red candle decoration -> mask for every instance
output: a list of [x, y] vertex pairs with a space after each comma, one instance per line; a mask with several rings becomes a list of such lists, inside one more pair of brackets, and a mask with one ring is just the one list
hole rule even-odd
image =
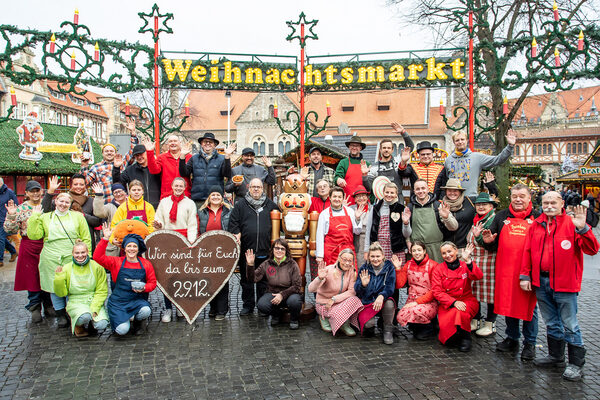
[[532, 58], [537, 57], [537, 43], [535, 37], [534, 37], [532, 41], [531, 54], [531, 56]]
[[559, 20], [558, 7], [556, 1], [554, 1], [553, 6], [553, 8], [554, 20], [557, 21]]
[[506, 115], [508, 114], [508, 100], [506, 96], [505, 96], [503, 100], [503, 114]]
[[11, 102], [12, 106], [16, 106], [17, 105], [17, 101], [15, 92], [14, 87], [11, 86], [10, 88]]
[[443, 104], [443, 99], [440, 99], [440, 105], [439, 112], [441, 116], [444, 116], [446, 112], [445, 111], [444, 102]]
[[556, 67], [560, 67], [561, 64], [560, 59], [560, 54], [557, 47], [556, 49], [555, 47], [554, 57], [555, 55], [555, 65]]
[[96, 41], [95, 46], [94, 57], [94, 61], [99, 61], [100, 51], [98, 43]]
[[190, 100], [186, 99], [185, 106], [185, 116], [188, 117], [190, 116], [189, 101]]
[[274, 103], [273, 114], [274, 118], [278, 118], [278, 106], [276, 102]]
[[50, 40], [49, 51], [52, 54], [56, 53], [55, 52], [56, 42], [56, 38], [54, 33], [53, 33]]
[[76, 64], [76, 56], [74, 51], [73, 50], [71, 57], [71, 63], [70, 68], [71, 66], [71, 70], [75, 70]]
[[74, 14], [74, 24], [77, 25], [78, 25], [79, 17], [79, 13], [78, 9], [75, 9]]
[[130, 103], [128, 98], [126, 99], [125, 108], [125, 115], [128, 117], [130, 114]]
[[583, 49], [584, 41], [583, 43], [584, 35], [581, 29], [580, 32], [578, 36], [578, 51], [582, 51]]
[[330, 117], [331, 115], [331, 106], [329, 101], [326, 102], [326, 106], [327, 116]]

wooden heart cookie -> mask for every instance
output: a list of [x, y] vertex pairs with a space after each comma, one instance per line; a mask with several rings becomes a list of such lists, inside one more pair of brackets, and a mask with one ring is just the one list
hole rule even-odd
[[160, 230], [152, 233], [145, 240], [148, 249], [145, 256], [153, 265], [157, 280], [157, 285], [167, 298], [173, 302], [184, 315], [189, 324], [193, 323], [205, 306], [214, 298], [229, 279], [234, 271], [239, 259], [240, 249], [235, 237], [231, 234], [222, 230], [206, 232], [199, 237], [192, 246], [183, 235], [174, 231]]

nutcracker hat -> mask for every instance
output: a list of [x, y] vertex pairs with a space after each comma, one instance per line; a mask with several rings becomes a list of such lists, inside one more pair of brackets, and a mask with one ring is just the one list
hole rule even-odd
[[219, 144], [220, 143], [219, 140], [216, 139], [214, 134], [210, 132], [205, 132], [203, 136], [199, 138], [198, 137], [198, 142], [201, 144], [204, 139], [208, 139], [213, 141], [215, 144], [215, 146]]
[[346, 147], [350, 148], [349, 147], [350, 145], [351, 144], [355, 143], [361, 145], [361, 150], [364, 150], [366, 146], [366, 144], [362, 142], [361, 138], [355, 135], [356, 136], [352, 136], [352, 137], [349, 141], [345, 142]]
[[445, 186], [444, 186], [440, 188], [445, 190], [450, 189], [454, 189], [463, 191], [466, 189], [462, 187], [460, 182], [458, 179], [454, 178], [449, 178]]

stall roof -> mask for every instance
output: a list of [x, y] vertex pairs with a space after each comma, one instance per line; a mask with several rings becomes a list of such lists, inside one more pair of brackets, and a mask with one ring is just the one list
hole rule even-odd
[[[0, 157], [0, 174], [6, 175], [13, 174], [46, 175], [46, 174], [69, 175], [76, 173], [80, 170], [80, 165], [72, 162], [70, 153], [43, 153], [43, 158], [38, 162], [22, 160], [18, 157], [23, 147], [19, 142], [16, 128], [22, 124], [22, 120], [10, 120], [0, 124], [0, 147], [2, 150], [2, 157]], [[77, 128], [75, 127], [41, 123], [43, 130], [46, 142], [73, 143], [73, 138]], [[95, 162], [102, 160], [100, 145], [91, 139], [93, 153]]]

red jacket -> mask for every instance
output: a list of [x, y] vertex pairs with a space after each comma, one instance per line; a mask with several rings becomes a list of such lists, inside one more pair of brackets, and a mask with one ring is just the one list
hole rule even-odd
[[469, 300], [477, 301], [472, 293], [471, 285], [473, 281], [483, 279], [483, 274], [475, 262], [472, 262], [472, 270], [468, 269], [467, 265], [464, 261], [460, 261], [460, 266], [455, 270], [450, 270], [445, 262], [438, 264], [433, 270], [431, 280], [432, 291], [434, 296], [443, 308], [447, 309], [451, 307], [455, 301], [461, 301], [466, 302]]
[[[151, 174], [161, 174], [161, 199], [170, 195], [171, 195], [172, 191], [171, 185], [174, 178], [182, 176], [179, 173], [179, 159], [175, 159], [169, 152], [159, 154], [157, 158], [155, 159], [154, 151], [147, 151], [148, 169]], [[186, 182], [185, 196], [190, 197], [191, 195], [191, 182], [189, 178], [184, 178]], [[188, 161], [192, 156], [191, 154], [187, 154], [185, 160]]]
[[553, 265], [549, 265], [550, 285], [553, 290], [559, 292], [580, 292], [583, 270], [583, 253], [590, 255], [596, 254], [599, 249], [599, 244], [588, 224], [581, 233], [577, 233], [572, 218], [563, 213], [555, 217], [556, 221], [555, 228], [548, 233], [548, 217], [544, 214], [535, 219], [527, 234], [521, 266], [520, 280], [530, 280], [534, 286], [540, 287], [540, 277], [542, 254], [548, 246], [553, 246], [554, 257]]

